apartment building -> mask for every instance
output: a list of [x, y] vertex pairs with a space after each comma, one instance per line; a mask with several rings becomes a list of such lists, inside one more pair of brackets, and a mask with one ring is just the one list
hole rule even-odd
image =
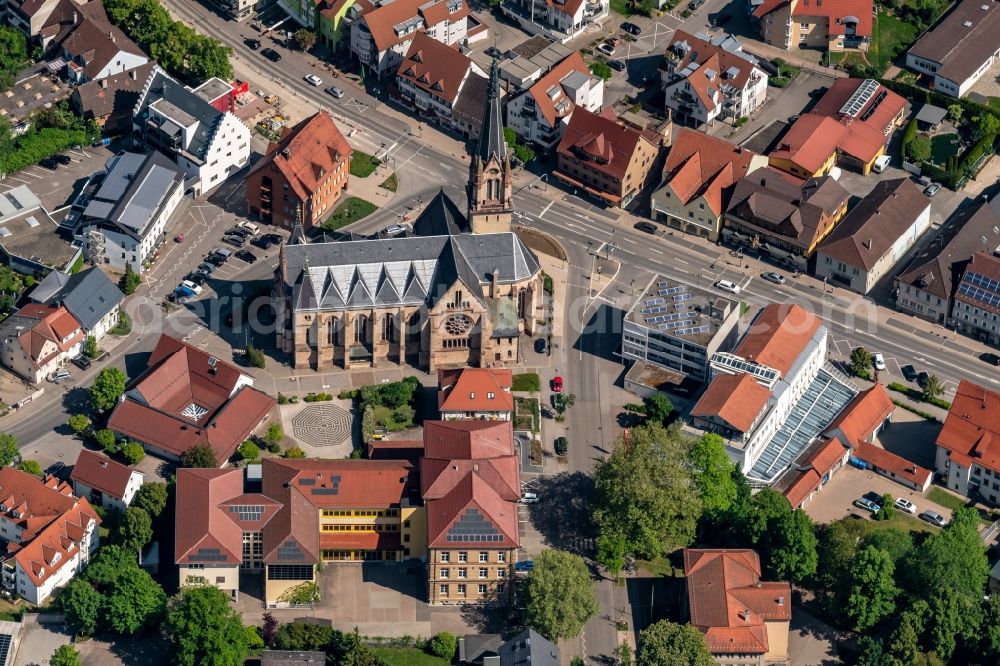
[[249, 216], [266, 224], [278, 226], [290, 231], [297, 225], [308, 231], [323, 224], [346, 194], [349, 178], [349, 162], [352, 150], [349, 144], [326, 111], [320, 111], [291, 128], [286, 128], [278, 141], [270, 144], [266, 154], [254, 164], [246, 178], [247, 211]]
[[519, 25], [522, 30], [532, 35], [544, 35], [558, 42], [567, 42], [583, 32], [586, 27], [591, 24], [600, 25], [609, 16], [610, 0], [569, 0], [558, 2], [539, 0], [509, 0], [500, 4], [501, 13]]
[[350, 52], [364, 68], [380, 77], [395, 73], [418, 33], [423, 32], [433, 39], [450, 46], [461, 44], [469, 37], [468, 25], [469, 7], [465, 0], [357, 0], [347, 12], [347, 18], [350, 24]]
[[1000, 504], [1000, 393], [963, 379], [958, 387], [947, 417], [936, 441], [935, 470], [942, 478], [949, 489], [972, 500], [996, 505]]
[[438, 369], [438, 410], [442, 420], [468, 419], [509, 421], [512, 417], [514, 402], [511, 391], [512, 383], [512, 371], [508, 368], [468, 368]]
[[39, 384], [67, 363], [72, 358], [80, 354], [86, 337], [81, 325], [65, 307], [30, 303], [10, 315], [0, 323], [0, 363], [12, 372], [33, 384]]
[[993, 346], [1000, 346], [1000, 332], [998, 318], [1000, 314], [1000, 259], [997, 255], [984, 252], [978, 252], [973, 255], [961, 277], [954, 298], [952, 313], [952, 321], [962, 333]]
[[166, 155], [185, 171], [187, 177], [185, 188], [198, 196], [206, 194], [220, 185], [230, 176], [248, 164], [251, 150], [249, 129], [235, 114], [235, 91], [231, 85], [217, 78], [210, 79], [193, 89], [182, 86], [157, 67], [148, 78], [133, 112], [132, 141], [134, 146], [142, 150], [156, 150]]
[[144, 474], [98, 453], [82, 449], [73, 467], [70, 477], [75, 495], [87, 499], [92, 505], [102, 507], [106, 510], [116, 510], [122, 512], [130, 505], [144, 480]]
[[0, 468], [0, 538], [6, 545], [6, 554], [0, 564], [0, 579], [4, 590], [36, 605], [44, 604], [55, 591], [64, 586], [85, 568], [99, 547], [99, 526], [101, 521], [96, 511], [86, 499], [74, 497], [68, 484], [51, 477], [44, 481], [35, 476], [11, 467]]
[[1000, 55], [1000, 6], [995, 1], [973, 0], [963, 0], [954, 4], [953, 9], [944, 14], [940, 21], [929, 29], [911, 46], [906, 55], [906, 67], [926, 75], [931, 79], [931, 88], [937, 92], [957, 98], [966, 95], [980, 78], [990, 70]]
[[595, 113], [602, 109], [604, 94], [604, 81], [592, 75], [579, 52], [572, 52], [523, 91], [509, 95], [507, 106], [507, 126], [514, 130], [519, 137], [546, 150], [551, 150], [557, 146], [575, 109], [579, 107]]
[[745, 52], [737, 39], [725, 33], [715, 37], [699, 33], [693, 35], [678, 29], [668, 46], [660, 71], [667, 112], [673, 114], [674, 121], [682, 125], [714, 124], [717, 119], [733, 123], [750, 116], [766, 100], [768, 76], [759, 66], [756, 58]]
[[764, 42], [788, 50], [809, 48], [835, 52], [850, 50], [868, 51], [873, 29], [873, 0], [750, 0], [748, 4], [752, 19], [758, 24]]
[[123, 31], [105, 18], [74, 12], [72, 25], [62, 27], [62, 33], [56, 37], [57, 49], [63, 60], [68, 82], [77, 85], [106, 78], [146, 64], [150, 59]]

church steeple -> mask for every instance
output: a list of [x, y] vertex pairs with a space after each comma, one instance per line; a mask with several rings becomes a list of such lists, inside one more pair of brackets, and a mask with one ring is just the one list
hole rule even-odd
[[475, 153], [471, 157], [468, 190], [469, 201], [468, 212], [469, 225], [474, 233], [491, 233], [510, 230], [513, 207], [509, 151], [505, 139], [500, 94], [499, 71], [497, 60], [493, 59], [491, 67], [482, 125]]

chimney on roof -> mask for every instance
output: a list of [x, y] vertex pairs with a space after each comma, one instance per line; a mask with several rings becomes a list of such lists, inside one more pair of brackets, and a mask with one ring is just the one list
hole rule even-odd
[[115, 37], [113, 33], [113, 31], [109, 30], [108, 35], [109, 39], [113, 42], [115, 42]]
[[862, 244], [866, 249], [870, 250], [872, 247], [872, 241], [870, 238], [863, 241], [862, 240]]
[[78, 13], [75, 9], [73, 12], [73, 25], [76, 25], [78, 21]]
[[490, 298], [498, 298], [498, 284], [500, 268], [495, 267], [492, 273], [491, 290]]
[[130, 78], [133, 80], [137, 80], [137, 73], [136, 68], [132, 68], [128, 73]]
[[107, 78], [103, 78], [99, 80], [99, 86], [103, 89], [107, 89], [108, 85], [107, 80]]
[[478, 472], [478, 463], [474, 463], [473, 466], [473, 470], [474, 472]]

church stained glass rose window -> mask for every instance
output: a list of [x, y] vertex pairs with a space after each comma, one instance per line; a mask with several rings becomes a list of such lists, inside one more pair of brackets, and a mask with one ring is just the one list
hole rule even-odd
[[473, 325], [473, 321], [468, 315], [462, 314], [453, 314], [446, 319], [444, 325], [448, 334], [458, 336], [467, 334], [471, 329]]

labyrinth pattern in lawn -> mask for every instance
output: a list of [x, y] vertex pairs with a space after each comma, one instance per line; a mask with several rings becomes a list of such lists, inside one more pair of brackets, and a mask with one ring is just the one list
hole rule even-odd
[[292, 419], [292, 428], [295, 439], [312, 446], [332, 446], [340, 444], [349, 439], [352, 433], [352, 418], [351, 414], [337, 405], [327, 404], [319, 405], [315, 404], [307, 406]]

